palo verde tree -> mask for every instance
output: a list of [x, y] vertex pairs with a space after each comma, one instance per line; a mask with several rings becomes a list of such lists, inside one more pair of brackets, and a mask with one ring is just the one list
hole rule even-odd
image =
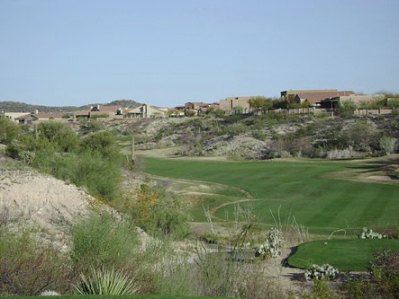
[[272, 102], [270, 101], [265, 97], [259, 96], [260, 97], [255, 97], [250, 99], [249, 103], [250, 107], [256, 110], [257, 111], [261, 111], [263, 115], [264, 114], [273, 106]]

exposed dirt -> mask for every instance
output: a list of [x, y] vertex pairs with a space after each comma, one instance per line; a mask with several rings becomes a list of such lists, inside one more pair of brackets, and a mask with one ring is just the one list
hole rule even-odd
[[[0, 170], [0, 197], [1, 217], [7, 222], [9, 226], [17, 228], [21, 226], [38, 227], [41, 231], [41, 236], [52, 241], [56, 245], [66, 248], [69, 241], [69, 229], [74, 220], [79, 216], [86, 214], [90, 206], [96, 203], [95, 199], [87, 194], [82, 190], [73, 185], [69, 185], [64, 182], [49, 176], [43, 175], [29, 168], [17, 169], [9, 169], [1, 167]], [[2, 157], [0, 163], [5, 161]]]

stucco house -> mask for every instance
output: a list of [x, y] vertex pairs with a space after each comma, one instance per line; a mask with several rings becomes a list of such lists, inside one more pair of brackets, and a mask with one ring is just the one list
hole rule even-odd
[[235, 110], [240, 109], [242, 113], [248, 113], [252, 111], [252, 110], [249, 103], [252, 98], [257, 97], [255, 96], [246, 96], [242, 97], [229, 97], [225, 99], [220, 100], [219, 103], [219, 109], [229, 114], [233, 113]]
[[0, 113], [0, 117], [8, 118], [9, 119], [13, 121], [18, 123], [19, 121], [15, 119], [26, 115], [30, 113], [24, 112], [4, 112], [4, 111]]
[[356, 105], [357, 107], [361, 108], [362, 105], [371, 104], [371, 103], [381, 101], [385, 99], [385, 97], [386, 96], [377, 94], [378, 95], [358, 95], [354, 94], [352, 95], [344, 96], [340, 96], [328, 98], [321, 101], [320, 102], [320, 106], [323, 108], [327, 108], [338, 109], [341, 103], [349, 101], [353, 101]]
[[52, 120], [57, 121], [67, 122], [69, 118], [64, 118], [64, 114], [62, 113], [49, 113], [38, 112], [34, 113], [29, 113], [16, 118], [14, 119], [20, 124], [30, 124], [38, 122], [48, 121]]
[[168, 112], [168, 108], [157, 108], [147, 104], [144, 104], [140, 106], [133, 109], [131, 109], [127, 110], [125, 114], [125, 118], [143, 118], [162, 117], [166, 117]]
[[352, 91], [340, 91], [336, 89], [330, 89], [326, 90], [289, 90], [281, 92], [281, 99], [289, 103], [293, 103], [300, 104], [307, 102], [312, 106], [317, 106], [320, 101], [330, 98], [344, 96], [350, 96], [356, 94]]
[[87, 120], [91, 119], [102, 120], [110, 120], [114, 119], [121, 118], [125, 115], [128, 110], [128, 108], [120, 106], [108, 106], [96, 105], [87, 110], [79, 111], [74, 112], [74, 120]]

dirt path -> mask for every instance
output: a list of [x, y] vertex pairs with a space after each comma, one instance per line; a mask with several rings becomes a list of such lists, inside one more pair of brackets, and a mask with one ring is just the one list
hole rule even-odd
[[305, 271], [297, 268], [293, 268], [286, 266], [286, 261], [292, 253], [293, 248], [286, 248], [282, 250], [282, 255], [279, 257], [269, 259], [264, 262], [265, 266], [265, 274], [271, 279], [281, 284], [284, 291], [289, 292], [301, 292], [305, 288], [312, 285], [311, 283], [306, 283], [304, 279], [304, 275]]

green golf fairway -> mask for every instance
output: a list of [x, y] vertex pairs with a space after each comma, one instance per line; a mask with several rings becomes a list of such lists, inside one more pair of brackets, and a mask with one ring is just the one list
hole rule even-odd
[[[348, 170], [357, 168], [361, 171], [366, 171], [375, 167], [356, 163], [321, 161], [289, 162], [276, 161], [238, 162], [225, 162], [163, 159], [152, 159], [148, 158], [145, 163], [147, 173], [159, 176], [213, 182], [243, 189], [252, 194], [258, 200], [247, 203], [240, 203], [241, 207], [251, 207], [259, 220], [272, 225], [274, 221], [269, 211], [273, 211], [275, 215], [280, 206], [282, 222], [289, 215], [295, 216], [297, 222], [310, 228], [312, 232], [327, 233], [333, 230], [342, 228], [349, 229], [367, 227], [379, 228], [396, 227], [399, 219], [399, 186], [375, 183], [363, 183], [331, 178], [333, 172]], [[234, 205], [230, 204], [218, 210], [215, 215], [222, 218], [234, 214]]]
[[380, 240], [342, 239], [340, 240], [316, 241], [301, 244], [298, 248], [297, 252], [287, 260], [290, 266], [307, 269], [307, 268], [311, 268], [312, 264], [317, 264], [319, 265], [327, 263], [343, 271], [367, 271], [369, 264], [374, 258], [373, 254], [379, 251], [384, 250], [399, 251], [399, 240], [390, 239]]

